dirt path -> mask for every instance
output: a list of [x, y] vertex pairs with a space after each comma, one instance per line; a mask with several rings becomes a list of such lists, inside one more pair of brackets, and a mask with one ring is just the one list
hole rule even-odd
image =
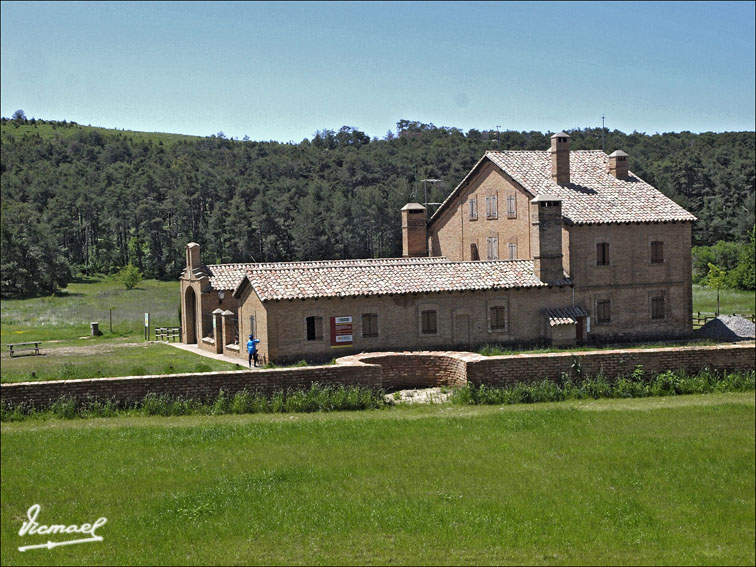
[[[71, 346], [57, 347], [51, 346], [57, 341], [43, 341], [40, 350], [40, 354], [44, 355], [49, 353], [58, 356], [90, 355], [111, 353], [120, 348], [143, 346], [147, 346], [153, 343], [137, 342], [139, 343], [127, 342], [121, 342], [90, 344], [79, 346]], [[29, 351], [19, 351], [18, 355], [14, 356], [14, 359], [23, 355], [29, 355]], [[1, 354], [2, 359], [10, 358], [9, 352], [6, 351]]]

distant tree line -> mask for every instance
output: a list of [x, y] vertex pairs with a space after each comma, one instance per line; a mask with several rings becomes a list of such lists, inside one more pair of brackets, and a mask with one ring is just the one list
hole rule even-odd
[[[66, 284], [74, 274], [114, 273], [131, 264], [148, 278], [176, 279], [184, 266], [184, 245], [191, 240], [200, 243], [206, 263], [401, 256], [400, 208], [409, 201], [423, 202], [423, 179], [440, 179], [442, 183], [428, 184], [428, 201], [441, 202], [488, 149], [546, 150], [550, 133], [535, 132], [462, 130], [402, 119], [383, 139], [373, 138], [351, 126], [321, 130], [298, 144], [227, 139], [222, 133], [202, 139], [91, 128], [73, 123], [29, 119], [19, 110], [13, 119], [1, 118], [0, 189], [2, 193], [2, 296], [47, 294]], [[719, 241], [747, 243], [754, 221], [754, 132], [629, 134], [614, 130], [605, 133], [606, 153], [621, 149], [629, 153], [631, 170], [698, 216], [693, 238], [698, 246], [711, 246]], [[601, 149], [601, 128], [569, 130], [573, 149]]]

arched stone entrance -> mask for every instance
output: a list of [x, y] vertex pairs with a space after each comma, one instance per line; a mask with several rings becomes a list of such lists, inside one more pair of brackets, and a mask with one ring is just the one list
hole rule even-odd
[[185, 343], [190, 344], [197, 344], [196, 323], [196, 295], [192, 287], [188, 287], [185, 293], [184, 309], [185, 325]]

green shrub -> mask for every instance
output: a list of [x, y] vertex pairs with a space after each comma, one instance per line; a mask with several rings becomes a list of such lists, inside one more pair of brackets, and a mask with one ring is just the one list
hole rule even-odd
[[143, 276], [137, 267], [130, 263], [120, 270], [116, 275], [116, 279], [124, 284], [125, 287], [128, 291], [134, 288], [143, 280]]
[[465, 405], [553, 402], [569, 399], [606, 398], [627, 398], [720, 392], [741, 392], [754, 390], [756, 386], [756, 371], [719, 373], [706, 368], [692, 376], [683, 371], [666, 371], [648, 379], [642, 367], [637, 366], [631, 374], [610, 383], [602, 374], [573, 382], [565, 373], [558, 381], [544, 381], [532, 383], [519, 383], [514, 385], [499, 387], [482, 384], [478, 386], [469, 384], [455, 390], [450, 398], [453, 403]]

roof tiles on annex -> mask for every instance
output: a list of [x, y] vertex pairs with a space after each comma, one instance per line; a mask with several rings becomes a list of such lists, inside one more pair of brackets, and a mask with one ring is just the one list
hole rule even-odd
[[[261, 301], [412, 294], [540, 287], [547, 285], [534, 275], [532, 260], [521, 260], [454, 262], [444, 259], [415, 258], [411, 259], [391, 259], [406, 261], [367, 260], [341, 265], [327, 263], [316, 266], [281, 264], [264, 267], [257, 265], [247, 271], [246, 281], [252, 286]], [[569, 285], [570, 280], [563, 280], [560, 284]], [[240, 292], [243, 281], [234, 293]]]
[[370, 265], [380, 262], [393, 265], [404, 265], [408, 263], [426, 263], [447, 262], [446, 257], [425, 257], [421, 258], [396, 258], [374, 259], [333, 260], [300, 262], [252, 263], [218, 264], [202, 266], [209, 278], [211, 288], [217, 290], [234, 290], [246, 274], [248, 270], [267, 269], [273, 268], [278, 269], [284, 269], [299, 268], [303, 269], [345, 266], [359, 266]]
[[543, 312], [548, 321], [550, 326], [556, 326], [576, 324], [579, 317], [587, 317], [588, 313], [581, 307], [577, 306], [568, 306], [570, 307], [558, 308], [546, 308]]
[[[545, 193], [562, 199], [562, 215], [567, 222], [575, 224], [628, 223], [655, 222], [686, 222], [695, 221], [696, 217], [631, 172], [626, 179], [618, 179], [609, 173], [609, 157], [601, 150], [576, 150], [570, 152], [570, 183], [561, 187], [551, 177], [551, 154], [547, 151], [488, 151], [478, 163], [488, 159], [535, 197]], [[455, 198], [470, 177], [471, 171], [432, 216], [432, 220]]]

